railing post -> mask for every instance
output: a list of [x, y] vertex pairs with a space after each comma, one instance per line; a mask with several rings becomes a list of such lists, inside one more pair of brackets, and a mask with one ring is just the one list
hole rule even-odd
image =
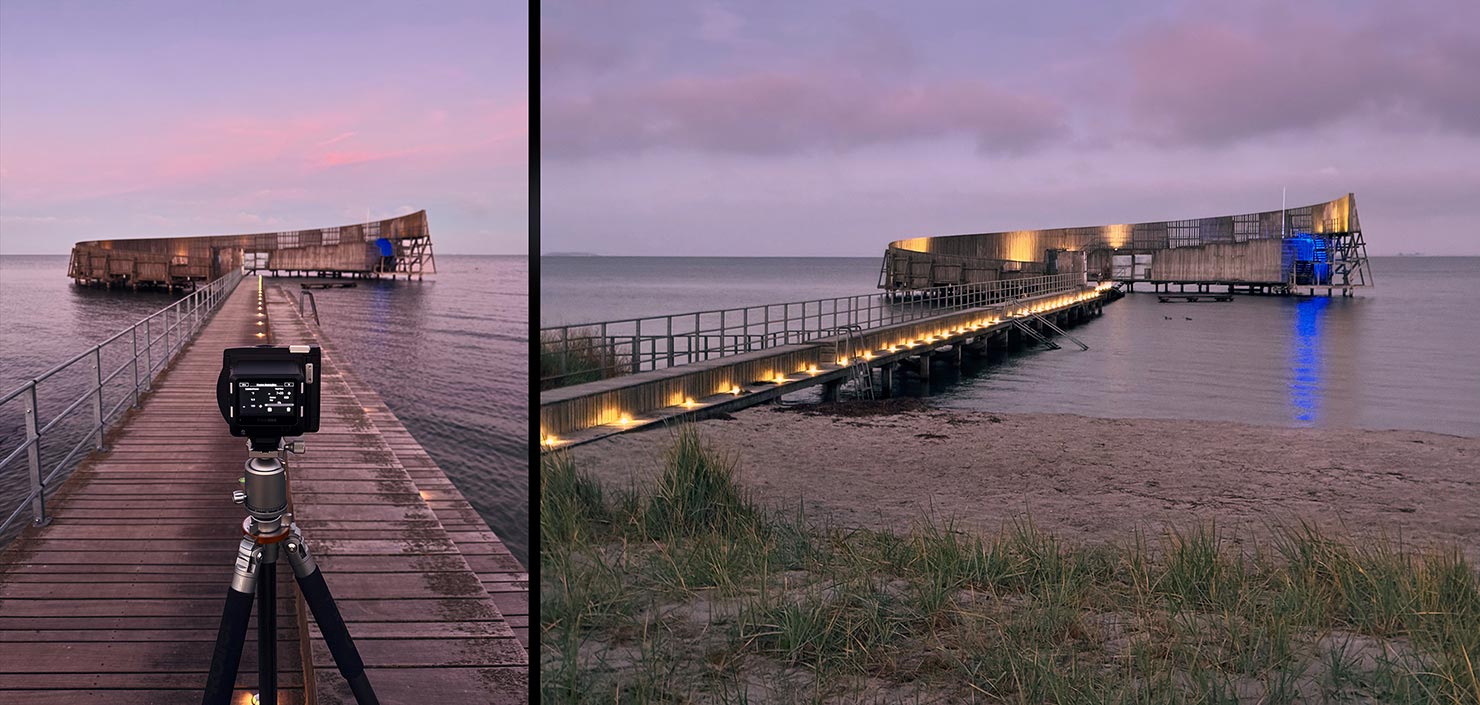
[[[673, 334], [673, 319], [671, 315], [666, 317], [667, 356], [668, 362], [667, 366], [671, 368], [675, 366], [675, 356]], [[696, 332], [698, 328], [698, 321], [699, 317], [696, 313]]]
[[45, 511], [44, 485], [42, 484], [39, 429], [35, 383], [29, 385], [25, 398], [25, 428], [28, 447], [28, 466], [31, 490], [34, 495], [32, 499], [33, 519], [32, 526], [43, 526], [51, 522]]
[[570, 354], [569, 337], [569, 327], [562, 327], [561, 332], [561, 339], [562, 347], [560, 371], [562, 378], [568, 374], [568, 359]]
[[134, 382], [133, 385], [133, 401], [132, 406], [137, 409], [140, 395], [140, 379], [138, 361], [139, 352], [138, 347], [137, 323], [131, 329], [131, 337], [133, 354], [132, 359], [132, 366]]
[[[742, 311], [742, 322], [743, 334], [745, 337], [745, 346], [747, 353], [750, 349], [750, 332], [749, 315], [750, 307], [745, 307]], [[739, 341], [737, 338], [736, 347], [738, 353]]]
[[94, 391], [95, 449], [99, 451], [104, 450], [103, 439], [103, 379], [101, 361], [101, 346], [95, 346], [93, 349], [97, 384]]
[[601, 345], [599, 354], [600, 356], [599, 360], [601, 367], [600, 379], [605, 379], [608, 375], [608, 354], [610, 354], [611, 373], [614, 375], [616, 372], [615, 366], [616, 352], [614, 345], [609, 346], [608, 333], [608, 323], [602, 322], [600, 327]]
[[152, 359], [152, 318], [146, 318], [144, 322], [146, 327], [145, 338], [145, 354], [146, 362], [145, 389], [152, 389], [153, 368]]

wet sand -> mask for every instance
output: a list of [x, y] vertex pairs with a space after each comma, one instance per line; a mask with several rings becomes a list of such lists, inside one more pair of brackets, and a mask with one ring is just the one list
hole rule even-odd
[[[990, 533], [1023, 516], [1066, 537], [1094, 542], [1127, 540], [1137, 529], [1153, 532], [1211, 521], [1237, 539], [1265, 537], [1271, 522], [1311, 521], [1339, 535], [1396, 537], [1418, 545], [1459, 544], [1472, 560], [1480, 560], [1480, 439], [1422, 432], [1279, 428], [1216, 422], [1143, 419], [1108, 419], [1056, 414], [1002, 414], [937, 410], [910, 400], [897, 400], [875, 410], [859, 402], [813, 407], [759, 407], [697, 424], [706, 441], [737, 458], [739, 481], [765, 506], [795, 509], [800, 501], [810, 519], [839, 525], [903, 531], [927, 516], [954, 520], [962, 527]], [[610, 486], [651, 485], [672, 431], [655, 430], [621, 435], [571, 450], [577, 464]]]

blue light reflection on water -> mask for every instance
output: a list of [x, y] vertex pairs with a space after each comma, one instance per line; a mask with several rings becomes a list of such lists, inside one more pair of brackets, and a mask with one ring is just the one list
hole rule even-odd
[[393, 286], [387, 286], [384, 282], [375, 281], [370, 284], [371, 288], [370, 311], [369, 321], [371, 325], [371, 330], [377, 335], [386, 335], [391, 332], [389, 320], [392, 314], [392, 303], [391, 299]]
[[1313, 297], [1298, 301], [1295, 306], [1295, 334], [1291, 339], [1290, 365], [1288, 386], [1293, 418], [1297, 425], [1305, 426], [1315, 425], [1319, 420], [1324, 394], [1322, 339], [1323, 315], [1332, 300], [1324, 297]]

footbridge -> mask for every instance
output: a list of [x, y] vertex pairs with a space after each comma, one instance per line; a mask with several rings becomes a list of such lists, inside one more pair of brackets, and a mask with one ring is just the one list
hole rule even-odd
[[994, 348], [1013, 350], [1035, 343], [1057, 347], [1055, 337], [1073, 338], [1064, 329], [1100, 314], [1104, 304], [1120, 294], [1109, 284], [1090, 284], [1082, 271], [930, 288], [903, 295], [874, 293], [797, 302], [550, 327], [541, 329], [540, 431], [544, 449], [563, 448], [634, 429], [721, 414], [819, 385], [824, 399], [835, 399], [845, 383], [862, 396], [893, 395], [897, 376], [907, 373], [928, 379], [933, 364], [959, 364], [964, 354], [980, 354]]
[[[306, 436], [307, 452], [289, 459], [291, 513], [301, 526], [357, 647], [381, 703], [522, 703], [528, 701], [528, 575], [374, 391], [363, 383], [317, 326], [301, 317], [288, 293], [236, 270], [0, 398], [0, 537], [10, 537], [0, 552], [0, 703], [199, 703], [242, 531], [243, 509], [231, 501], [247, 455], [242, 439], [231, 437], [217, 410], [214, 388], [224, 348], [262, 343], [320, 345], [323, 350], [321, 432]], [[346, 703], [355, 701], [285, 567], [278, 572], [278, 703]], [[232, 703], [249, 703], [262, 688], [254, 628], [243, 651]], [[58, 389], [72, 401], [50, 404]]]

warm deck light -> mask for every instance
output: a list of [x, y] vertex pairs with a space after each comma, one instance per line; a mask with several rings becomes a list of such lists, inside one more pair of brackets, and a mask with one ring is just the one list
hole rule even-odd
[[265, 337], [265, 333], [259, 332], [255, 334], [257, 338], [261, 338]]
[[626, 414], [622, 414], [618, 420], [618, 423], [624, 426], [629, 425], [632, 421], [631, 417]]
[[873, 354], [870, 352], [865, 352], [862, 356], [864, 360], [870, 360], [873, 358]]
[[816, 365], [812, 365], [807, 368], [806, 372], [810, 375], [814, 375], [818, 374], [819, 370]]
[[696, 404], [693, 398], [686, 398], [682, 405], [686, 408], [693, 408]]
[[785, 375], [778, 373], [774, 380], [777, 385], [784, 385], [789, 381]]
[[262, 321], [255, 321], [256, 325], [260, 326], [264, 325], [264, 322]]
[[541, 438], [541, 444], [547, 447], [553, 447], [559, 442], [559, 438], [552, 434], [553, 435], [546, 435]]
[[837, 364], [841, 366], [847, 365], [849, 358], [845, 357], [841, 357], [837, 360]]
[[741, 393], [741, 389], [737, 384], [736, 386], [732, 386], [730, 390], [729, 390], [731, 394], [737, 396]]

